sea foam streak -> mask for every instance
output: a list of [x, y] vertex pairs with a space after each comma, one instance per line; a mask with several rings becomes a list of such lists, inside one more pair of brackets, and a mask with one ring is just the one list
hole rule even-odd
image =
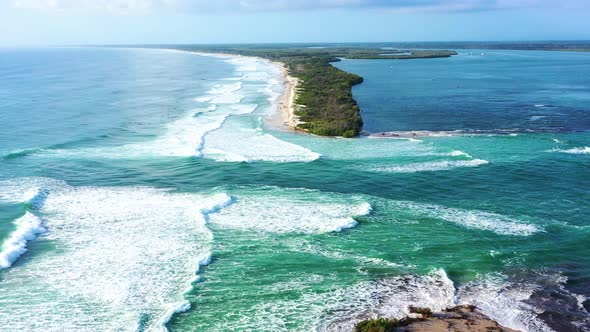
[[472, 158], [472, 156], [465, 152], [459, 150], [455, 150], [447, 154], [450, 156], [461, 156], [469, 158]]
[[575, 147], [577, 148], [563, 149], [558, 149], [550, 150], [553, 152], [558, 152], [570, 154], [590, 154], [590, 147]]
[[374, 171], [400, 173], [409, 173], [431, 171], [441, 171], [464, 167], [476, 167], [490, 163], [488, 161], [480, 159], [473, 159], [471, 160], [449, 160], [404, 164], [398, 165], [376, 166], [371, 169]]
[[427, 217], [441, 219], [469, 228], [491, 231], [500, 235], [529, 236], [535, 233], [545, 231], [542, 227], [535, 225], [526, 223], [516, 219], [499, 214], [475, 210], [467, 210], [454, 208], [450, 208], [431, 204], [423, 204], [411, 202], [400, 202], [393, 203], [401, 208], [410, 210], [414, 214], [422, 215]]
[[235, 194], [236, 200], [234, 204], [212, 217], [211, 223], [217, 227], [277, 233], [294, 233], [317, 234], [329, 232], [336, 232], [356, 226], [357, 222], [353, 217], [363, 216], [372, 212], [370, 204], [357, 197], [302, 189], [284, 189], [273, 187], [239, 189]]
[[[11, 309], [0, 311], [0, 326], [10, 326], [16, 330], [30, 331], [42, 327], [46, 331], [81, 330], [133, 330], [140, 324], [143, 330], [163, 329], [168, 319], [175, 313], [187, 308], [188, 304], [183, 295], [194, 280], [199, 267], [210, 262], [212, 234], [206, 226], [208, 213], [213, 213], [232, 203], [232, 198], [224, 194], [209, 196], [179, 193], [143, 187], [116, 188], [112, 187], [71, 187], [64, 184], [60, 185], [48, 180], [48, 194], [39, 211], [42, 215], [47, 229], [43, 239], [52, 245], [47, 251], [37, 253], [30, 262], [7, 269], [0, 290], [0, 306]], [[25, 187], [30, 183], [42, 184], [42, 179], [31, 181], [17, 179], [10, 185], [14, 187], [23, 182]], [[38, 294], [32, 302], [29, 294]], [[20, 319], [13, 320], [17, 311]]]

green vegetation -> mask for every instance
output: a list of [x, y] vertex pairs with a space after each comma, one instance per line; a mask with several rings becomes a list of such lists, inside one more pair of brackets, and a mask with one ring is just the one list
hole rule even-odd
[[352, 86], [363, 82], [362, 77], [339, 70], [330, 64], [328, 59], [322, 58], [313, 58], [309, 59], [294, 59], [287, 62], [287, 67], [291, 75], [299, 79], [298, 91], [295, 102], [296, 106], [296, 114], [303, 123], [298, 126], [311, 133], [324, 136], [333, 136], [354, 137], [358, 135], [363, 125], [359, 107], [353, 98], [351, 90]]
[[359, 107], [352, 95], [352, 87], [363, 82], [363, 78], [357, 75], [345, 72], [331, 65], [331, 63], [339, 61], [343, 58], [356, 59], [382, 59], [389, 60], [439, 58], [449, 57], [456, 54], [454, 51], [408, 50], [401, 51], [376, 47], [313, 47], [278, 45], [188, 45], [184, 46], [164, 45], [159, 45], [155, 47], [163, 47], [191, 51], [234, 54], [239, 55], [260, 57], [279, 62], [284, 63], [290, 75], [298, 79], [295, 113], [302, 122], [297, 128], [313, 134], [325, 136], [332, 136], [355, 137], [359, 135], [363, 125]]
[[357, 53], [351, 54], [346, 58], [353, 59], [389, 59], [393, 60], [416, 59], [420, 59], [443, 58], [450, 57], [453, 55], [457, 55], [457, 53], [453, 51], [448, 51], [444, 50], [440, 51], [434, 50], [414, 50], [408, 51], [388, 50], [382, 52], [378, 54], [368, 53]]
[[528, 50], [551, 51], [567, 51], [590, 52], [590, 41], [526, 41], [484, 42], [470, 41], [472, 42], [415, 42], [393, 43], [387, 43], [369, 44], [375, 47], [387, 47], [409, 49], [451, 49], [500, 50]]
[[364, 320], [358, 323], [355, 327], [354, 332], [392, 332], [396, 331], [398, 327], [402, 327], [407, 326], [415, 322], [424, 320], [424, 318], [416, 318], [407, 317], [400, 319], [395, 319], [381, 318]]
[[420, 307], [416, 307], [411, 305], [408, 307], [408, 311], [411, 313], [417, 314], [421, 314], [423, 318], [424, 317], [429, 317], [433, 314], [431, 309], [430, 308]]
[[395, 319], [377, 318], [379, 319], [374, 319], [366, 320], [359, 322], [356, 326], [354, 332], [393, 332], [399, 325], [399, 320]]

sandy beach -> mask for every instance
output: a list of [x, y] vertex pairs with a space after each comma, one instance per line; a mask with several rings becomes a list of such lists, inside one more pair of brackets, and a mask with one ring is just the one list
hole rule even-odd
[[276, 129], [287, 130], [306, 131], [296, 126], [302, 123], [297, 115], [295, 115], [295, 103], [296, 91], [298, 83], [298, 79], [290, 75], [285, 64], [275, 61], [271, 61], [260, 57], [248, 56], [230, 53], [189, 51], [180, 51], [173, 49], [163, 49], [165, 50], [175, 52], [188, 52], [203, 56], [210, 56], [224, 58], [249, 58], [267, 61], [276, 66], [281, 71], [281, 83], [283, 87], [281, 91], [281, 95], [277, 98], [276, 111], [271, 112], [266, 118], [267, 123]]
[[297, 115], [295, 115], [295, 103], [296, 91], [298, 83], [298, 79], [289, 75], [287, 68], [283, 63], [277, 62], [271, 62], [279, 68], [281, 72], [282, 87], [281, 95], [278, 97], [276, 106], [278, 112], [273, 112], [267, 117], [268, 123], [279, 129], [302, 130], [296, 127], [302, 123], [299, 119]]

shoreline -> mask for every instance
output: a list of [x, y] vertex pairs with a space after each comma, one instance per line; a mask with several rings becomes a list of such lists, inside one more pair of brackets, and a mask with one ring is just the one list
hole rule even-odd
[[407, 308], [411, 314], [401, 319], [376, 318], [364, 320], [356, 324], [354, 332], [383, 331], [387, 331], [391, 330], [409, 332], [444, 332], [448, 331], [463, 332], [487, 332], [491, 331], [508, 332], [520, 332], [520, 330], [507, 327], [478, 310], [476, 306], [470, 305], [461, 305], [435, 312], [429, 308], [415, 307], [411, 305]]
[[280, 70], [281, 78], [282, 91], [275, 101], [273, 107], [275, 110], [269, 116], [267, 122], [278, 129], [287, 129], [291, 131], [307, 132], [297, 127], [302, 122], [295, 113], [296, 106], [295, 102], [299, 80], [289, 74], [287, 67], [284, 63], [274, 61], [270, 61], [270, 63], [276, 66]]
[[278, 112], [267, 112], [263, 118], [265, 123], [269, 129], [298, 132], [330, 137], [342, 137], [349, 138], [358, 137], [362, 129], [362, 120], [359, 107], [353, 98], [351, 90], [353, 85], [362, 83], [362, 77], [357, 75], [345, 72], [329, 64], [335, 59], [306, 53], [302, 56], [295, 57], [284, 49], [274, 52], [252, 50], [239, 48], [234, 49], [230, 48], [226, 51], [222, 49], [204, 50], [185, 50], [199, 55], [240, 59], [250, 58], [274, 66], [279, 73], [272, 71], [273, 79], [269, 83], [275, 83], [277, 78], [282, 86], [281, 92], [273, 91], [279, 95], [269, 98]]
[[280, 94], [272, 103], [272, 110], [265, 118], [265, 122], [274, 129], [286, 131], [307, 133], [307, 131], [298, 127], [299, 124], [303, 123], [295, 113], [295, 99], [299, 82], [297, 78], [290, 75], [286, 66], [284, 63], [267, 59], [262, 57], [250, 56], [229, 53], [188, 51], [173, 49], [162, 49], [164, 50], [186, 52], [202, 56], [226, 58], [244, 58], [248, 59], [261, 60], [275, 66], [280, 72], [280, 84], [282, 87]]

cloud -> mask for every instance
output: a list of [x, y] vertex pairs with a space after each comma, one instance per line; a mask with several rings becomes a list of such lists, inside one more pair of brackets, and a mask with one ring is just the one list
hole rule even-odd
[[102, 11], [120, 14], [144, 12], [148, 12], [156, 8], [166, 6], [169, 1], [165, 0], [12, 0], [12, 7], [19, 9], [30, 9], [44, 11], [60, 12], [81, 11]]
[[434, 12], [482, 11], [527, 8], [590, 8], [585, 0], [563, 0], [559, 1], [549, 0], [11, 0], [14, 8], [32, 9], [48, 11], [102, 11], [114, 13], [143, 13], [152, 11], [169, 10], [196, 13], [223, 13], [301, 10], [336, 9], [374, 9], [392, 11]]

